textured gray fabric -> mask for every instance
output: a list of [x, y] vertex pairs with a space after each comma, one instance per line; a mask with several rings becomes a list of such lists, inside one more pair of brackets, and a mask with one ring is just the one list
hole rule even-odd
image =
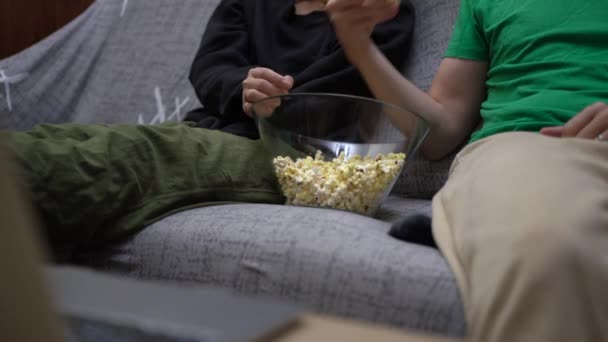
[[45, 40], [22, 52], [0, 62], [0, 70], [8, 81], [2, 82], [10, 86], [11, 105], [9, 109], [7, 94], [1, 90], [0, 111], [10, 112], [10, 125], [16, 129], [27, 129], [38, 123], [78, 122], [83, 123], [158, 123], [168, 120], [180, 120], [186, 111], [199, 105], [187, 76], [208, 19], [219, 0], [96, 0], [89, 9], [75, 20]]
[[[464, 332], [464, 316], [453, 276], [444, 260], [437, 250], [396, 240], [387, 235], [388, 223], [342, 211], [270, 205], [239, 204], [201, 208], [174, 215], [149, 227], [130, 240], [102, 252], [90, 252], [79, 257], [78, 262], [136, 277], [150, 279], [168, 279], [227, 287], [246, 294], [267, 294], [290, 300], [319, 312], [380, 322], [401, 327], [461, 336]], [[428, 202], [416, 201], [415, 205], [428, 211]], [[408, 200], [400, 200], [406, 206]]]
[[458, 12], [460, 0], [410, 0], [414, 7], [416, 12], [415, 37], [415, 43], [412, 49], [411, 59], [407, 65], [405, 75], [414, 83], [423, 89], [430, 88], [433, 77], [440, 63], [450, 38]]
[[388, 197], [379, 209], [374, 218], [390, 223], [394, 222], [407, 215], [422, 214], [430, 216], [432, 211], [431, 208], [431, 200], [406, 198], [394, 195]]

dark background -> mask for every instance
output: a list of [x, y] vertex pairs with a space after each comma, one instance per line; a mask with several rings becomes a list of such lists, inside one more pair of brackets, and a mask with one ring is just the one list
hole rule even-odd
[[0, 0], [0, 59], [10, 56], [30, 46], [46, 37], [64, 25], [84, 11], [94, 0]]

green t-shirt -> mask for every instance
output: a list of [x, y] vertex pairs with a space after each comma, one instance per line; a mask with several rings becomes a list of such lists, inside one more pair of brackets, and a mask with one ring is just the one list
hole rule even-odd
[[488, 61], [489, 69], [486, 84], [488, 95], [481, 108], [482, 127], [472, 135], [471, 142], [497, 133], [511, 131], [537, 131], [546, 126], [562, 125], [587, 106], [598, 101], [608, 101], [608, 0], [461, 0], [460, 13], [445, 56], [471, 60]]

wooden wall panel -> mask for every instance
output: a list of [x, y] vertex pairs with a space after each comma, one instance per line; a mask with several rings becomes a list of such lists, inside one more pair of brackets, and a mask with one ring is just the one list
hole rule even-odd
[[22, 50], [41, 40], [64, 25], [84, 11], [94, 0], [0, 0], [0, 59], [9, 56]]

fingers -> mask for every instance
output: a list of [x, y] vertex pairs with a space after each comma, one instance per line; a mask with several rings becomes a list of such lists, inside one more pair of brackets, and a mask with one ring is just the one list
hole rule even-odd
[[243, 103], [243, 111], [248, 115], [252, 117], [255, 115], [261, 117], [266, 117], [272, 115], [275, 109], [280, 106], [281, 102], [279, 98], [268, 98], [262, 93], [257, 92], [250, 97], [252, 99], [258, 99], [256, 100], [251, 100]]
[[365, 59], [367, 50], [369, 51], [370, 46], [374, 44], [371, 38], [374, 27], [378, 24], [391, 19], [397, 15], [399, 11], [399, 6], [397, 1], [393, 0], [329, 0], [325, 8], [326, 11], [329, 16], [339, 41], [349, 61], [356, 65]]
[[294, 80], [292, 76], [287, 75], [286, 77], [285, 75], [286, 83], [284, 83], [288, 85], [287, 91], [288, 90], [290, 90], [293, 86], [294, 84]]
[[[331, 17], [332, 22], [337, 23], [341, 25], [345, 25], [347, 27], [351, 27], [356, 25], [360, 27], [368, 26], [367, 25], [367, 22], [371, 21], [372, 17], [369, 13], [361, 12], [342, 12], [334, 15]], [[366, 27], [365, 27], [367, 31], [372, 32]], [[361, 25], [365, 23], [366, 25]]]
[[398, 7], [365, 8], [359, 7], [337, 11], [330, 13], [331, 22], [348, 23], [359, 21], [366, 19], [374, 22], [374, 25], [394, 18], [398, 13]]
[[258, 102], [250, 103], [246, 105], [250, 108], [251, 115], [254, 115], [258, 117], [267, 117], [272, 115], [276, 108], [280, 106], [281, 102], [279, 98], [266, 98]]
[[243, 94], [244, 99], [243, 102], [243, 110], [247, 115], [251, 116], [256, 115], [260, 115], [260, 113], [264, 113], [265, 116], [270, 115], [272, 112], [280, 102], [276, 103], [279, 99], [271, 99], [263, 101], [260, 105], [256, 106], [255, 105], [256, 102], [263, 100], [269, 97], [269, 95], [255, 89], [246, 89]]
[[608, 139], [608, 105], [604, 103], [599, 102], [585, 108], [585, 109], [576, 115], [563, 126], [547, 127], [541, 129], [540, 133], [547, 136], [567, 138], [573, 138], [592, 139], [603, 140]]
[[369, 9], [382, 9], [399, 7], [400, 1], [398, 0], [364, 0], [362, 4], [362, 7]]
[[608, 106], [603, 106], [605, 107], [596, 112], [591, 121], [579, 131], [576, 135], [577, 138], [596, 139], [599, 135], [608, 130]]
[[253, 110], [252, 112], [253, 106], [253, 104], [248, 102], [243, 102], [243, 110], [248, 116], [252, 117], [253, 115]]
[[253, 109], [252, 104], [265, 98], [269, 97], [269, 95], [258, 90], [254, 89], [244, 89], [243, 91], [242, 100], [243, 106], [243, 110], [248, 116], [253, 116]]
[[[242, 82], [243, 88], [242, 96], [243, 110], [248, 116], [253, 116], [253, 110], [259, 108], [254, 108], [254, 103], [268, 97], [287, 94], [294, 84], [294, 79], [290, 76], [282, 76], [269, 68], [253, 68], [249, 70], [247, 78]], [[271, 112], [276, 108], [275, 101], [270, 100], [262, 105], [271, 108]], [[279, 105], [281, 103], [277, 98]]]
[[263, 79], [271, 83], [278, 88], [282, 88], [288, 91], [293, 85], [293, 79], [281, 75], [268, 68], [254, 68], [249, 71], [249, 78], [254, 78]]
[[378, 10], [378, 12], [375, 16], [376, 19], [378, 23], [380, 23], [391, 20], [392, 19], [398, 14], [399, 10], [399, 6], [398, 5], [394, 6], [393, 6], [388, 9], [384, 9]]
[[540, 133], [546, 136], [557, 137], [562, 137], [563, 132], [564, 128], [563, 126], [555, 126], [551, 127], [546, 127], [541, 129]]
[[386, 8], [399, 5], [400, 1], [390, 0], [329, 0], [326, 4], [325, 9], [330, 12], [334, 12], [357, 8], [374, 9], [382, 8]]
[[377, 15], [376, 11], [349, 10], [350, 11], [346, 11], [337, 13], [332, 16], [332, 21], [337, 22], [348, 24], [353, 24], [362, 22], [366, 21], [370, 21], [376, 17]]
[[353, 8], [362, 7], [364, 0], [329, 0], [326, 4], [325, 9], [330, 12], [334, 12], [341, 11], [347, 9]]
[[245, 102], [248, 102], [253, 103], [261, 100], [267, 97], [269, 97], [269, 95], [260, 91], [256, 89], [248, 89], [244, 91]]
[[605, 104], [601, 103], [596, 103], [587, 107], [582, 111], [571, 119], [564, 127], [562, 137], [577, 137], [579, 133], [585, 127], [593, 120], [596, 114], [606, 106]]
[[247, 78], [243, 83], [243, 89], [245, 90], [254, 89], [267, 95], [268, 96], [283, 94], [287, 93], [287, 89], [276, 87], [275, 85], [264, 79], [258, 78]]

